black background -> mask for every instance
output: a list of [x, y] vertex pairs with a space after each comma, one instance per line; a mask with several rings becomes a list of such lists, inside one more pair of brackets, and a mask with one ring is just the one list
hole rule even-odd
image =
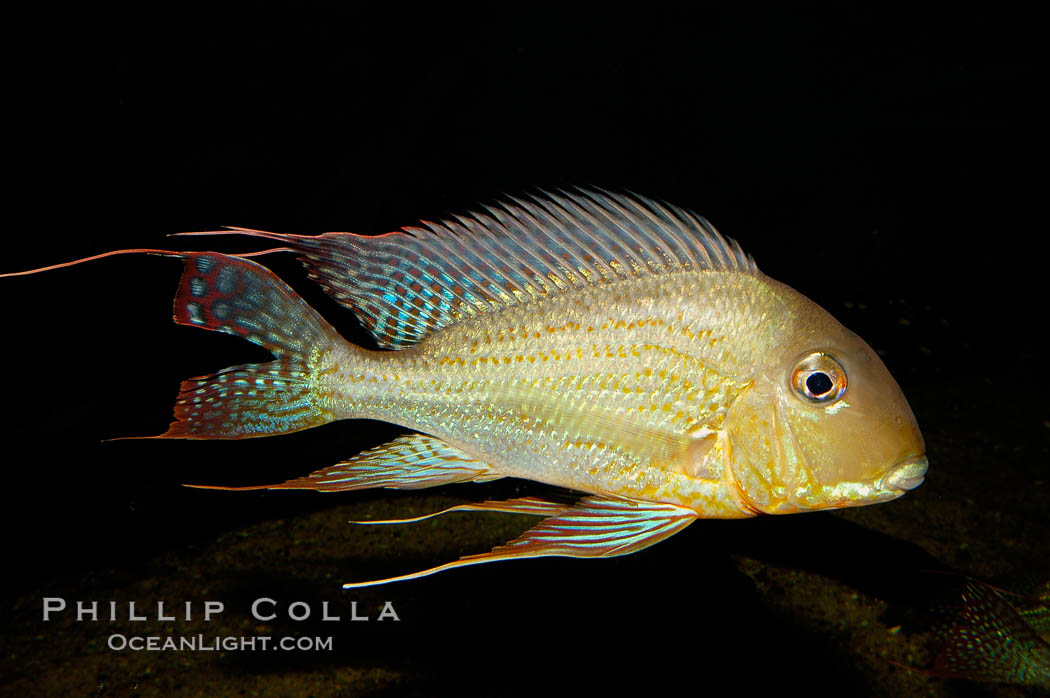
[[[337, 230], [380, 233], [538, 187], [593, 185], [637, 191], [698, 211], [743, 245], [764, 271], [823, 304], [879, 349], [902, 386], [973, 381], [972, 399], [986, 402], [988, 420], [1009, 419], [1018, 395], [1045, 394], [1044, 154], [1035, 112], [1046, 85], [1031, 61], [1038, 45], [1032, 18], [993, 10], [913, 13], [849, 10], [818, 12], [717, 8], [680, 12], [634, 6], [628, 14], [552, 12], [525, 5], [485, 14], [418, 13], [407, 8], [380, 15], [347, 3], [278, 9], [132, 9], [14, 17], [7, 27], [5, 96], [8, 223], [0, 250], [0, 271], [17, 271], [125, 247], [201, 248], [167, 233], [234, 225], [297, 233]], [[179, 380], [266, 355], [232, 338], [172, 326], [169, 307], [179, 271], [176, 261], [129, 255], [37, 276], [3, 279], [4, 485], [8, 503], [6, 584], [19, 593], [99, 567], [134, 567], [149, 556], [245, 524], [331, 505], [307, 494], [223, 496], [180, 488], [180, 482], [252, 484], [300, 475], [398, 433], [380, 424], [342, 424], [279, 439], [211, 445], [101, 439], [163, 432]], [[292, 259], [273, 259], [271, 264], [350, 338], [368, 343], [351, 316], [310, 286]], [[666, 585], [680, 595], [703, 570], [697, 561]], [[251, 243], [211, 239], [210, 248], [248, 250]], [[941, 404], [913, 405], [920, 416], [938, 414]], [[625, 608], [643, 612], [624, 588]], [[507, 667], [541, 660], [514, 656]], [[530, 636], [542, 653], [544, 632]]]

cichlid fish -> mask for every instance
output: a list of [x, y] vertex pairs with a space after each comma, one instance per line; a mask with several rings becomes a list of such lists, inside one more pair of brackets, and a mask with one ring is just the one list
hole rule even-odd
[[702, 218], [680, 208], [635, 196], [581, 190], [507, 201], [472, 214], [374, 237], [345, 233], [302, 236], [236, 228], [188, 235], [239, 234], [274, 240], [282, 246], [253, 254], [294, 251], [329, 294], [357, 315], [385, 351], [371, 351], [350, 344], [274, 273], [241, 255], [125, 249], [88, 259], [134, 251], [180, 257], [185, 265], [173, 308], [176, 323], [237, 335], [271, 351], [273, 362], [238, 366], [183, 382], [170, 429], [158, 438], [235, 439], [290, 433], [340, 419], [376, 418], [417, 431], [301, 478], [264, 488], [334, 491], [382, 487], [408, 489], [517, 476], [584, 493], [574, 505], [532, 497], [452, 508], [544, 515], [540, 524], [503, 546], [418, 573], [344, 586], [353, 587], [421, 577], [441, 570], [502, 559], [545, 556], [604, 557], [632, 553], [674, 534], [698, 518], [734, 518], [870, 504], [894, 499], [921, 483], [927, 469], [924, 442], [904, 395], [874, 350], [809, 299], [760, 272], [753, 259]]
[[966, 580], [951, 620], [939, 630], [942, 648], [927, 672], [938, 677], [1009, 683], [1050, 690], [1050, 577], [1037, 584], [1026, 585], [1016, 592], [1003, 590], [973, 579]]

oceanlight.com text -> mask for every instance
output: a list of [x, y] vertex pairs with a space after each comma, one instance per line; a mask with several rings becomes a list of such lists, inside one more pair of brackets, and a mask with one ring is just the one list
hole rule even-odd
[[109, 636], [107, 646], [110, 650], [119, 651], [297, 651], [331, 651], [333, 647], [333, 637], [283, 636], [279, 637], [265, 636], [214, 636], [210, 635], [158, 636], [127, 635], [116, 633]]

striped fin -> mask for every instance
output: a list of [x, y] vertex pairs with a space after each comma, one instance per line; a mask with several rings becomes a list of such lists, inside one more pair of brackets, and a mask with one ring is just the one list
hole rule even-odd
[[421, 521], [454, 512], [482, 511], [521, 514], [539, 516], [553, 516], [571, 509], [573, 505], [569, 503], [562, 503], [551, 501], [537, 497], [525, 497], [508, 500], [486, 501], [454, 506], [434, 513], [405, 519], [375, 520], [362, 520], [349, 522], [361, 525], [378, 525], [412, 523]]
[[165, 434], [155, 438], [237, 439], [292, 432], [327, 423], [333, 418], [315, 398], [310, 382], [318, 360], [339, 341], [335, 330], [295, 292], [265, 267], [239, 257], [203, 252], [176, 255], [183, 259], [184, 269], [174, 303], [174, 318], [176, 323], [240, 336], [271, 351], [277, 358], [269, 363], [233, 366], [212, 375], [198, 377], [182, 382], [175, 408], [175, 420]]
[[350, 459], [317, 471], [305, 477], [290, 480], [278, 484], [240, 487], [192, 486], [203, 489], [241, 490], [275, 489], [303, 489], [327, 492], [361, 490], [374, 488], [419, 489], [461, 482], [494, 480], [502, 477], [486, 463], [475, 459], [435, 437], [423, 434], [413, 434], [399, 437], [383, 445], [364, 451]]
[[550, 556], [581, 557], [611, 557], [630, 554], [661, 541], [679, 531], [699, 517], [694, 510], [670, 504], [639, 501], [616, 497], [586, 496], [574, 506], [544, 520], [514, 540], [487, 553], [466, 556], [456, 561], [414, 573], [377, 580], [344, 584], [342, 588], [357, 588], [420, 578], [450, 569], [508, 559]]
[[478, 212], [375, 237], [330, 232], [319, 236], [289, 235], [234, 228], [227, 232], [278, 240], [285, 246], [272, 251], [294, 250], [317, 281], [340, 303], [354, 311], [383, 347], [402, 348], [414, 344], [433, 331], [463, 319], [580, 287], [610, 283], [644, 275], [703, 270], [758, 271], [752, 258], [744, 253], [736, 242], [723, 237], [707, 220], [682, 209], [641, 197], [590, 190], [579, 190], [506, 201]]

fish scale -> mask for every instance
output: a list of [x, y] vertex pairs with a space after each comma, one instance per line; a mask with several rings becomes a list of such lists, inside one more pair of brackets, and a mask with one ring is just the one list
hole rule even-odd
[[[715, 362], [735, 364], [718, 341], [696, 342], [696, 337], [714, 332], [697, 328], [708, 317], [683, 318], [677, 279], [654, 278], [654, 282], [629, 289], [633, 301], [619, 317], [610, 317], [604, 304], [582, 302], [580, 298], [555, 297], [538, 304], [516, 306], [500, 316], [501, 324], [495, 329], [482, 317], [451, 327], [447, 332], [398, 353], [375, 355], [379, 385], [356, 383], [365, 393], [353, 392], [340, 396], [349, 409], [345, 416], [360, 415], [361, 404], [371, 398], [368, 417], [398, 423], [456, 443], [476, 458], [493, 463], [505, 474], [593, 492], [653, 496], [655, 486], [665, 491], [678, 490], [672, 501], [695, 504], [696, 488], [662, 482], [667, 470], [684, 471], [679, 461], [693, 440], [687, 434], [701, 425], [718, 430], [732, 394], [746, 387], [746, 377], [724, 375], [728, 369], [714, 367]], [[725, 515], [729, 509], [720, 501], [706, 515]], [[560, 328], [549, 323], [551, 317], [570, 317]], [[695, 386], [689, 402], [683, 385]], [[626, 441], [623, 434], [635, 431], [638, 437]], [[687, 483], [711, 490], [709, 483]], [[487, 434], [480, 444], [475, 434]]]
[[[681, 208], [633, 195], [580, 190], [510, 199], [481, 211], [374, 237], [343, 233], [303, 236], [235, 228], [188, 235], [241, 235], [278, 242], [276, 248], [238, 255], [141, 249], [115, 251], [49, 269], [117, 254], [142, 253], [181, 258], [184, 270], [175, 301], [175, 322], [239, 336], [272, 352], [274, 361], [237, 366], [182, 383], [171, 428], [158, 438], [241, 439], [300, 431], [338, 419], [381, 419], [416, 431], [307, 475], [271, 485], [223, 489], [306, 489], [331, 492], [381, 487], [412, 489], [515, 476], [572, 489], [581, 496], [574, 504], [531, 497], [452, 508], [545, 516], [544, 520], [504, 546], [421, 572], [344, 585], [350, 587], [418, 578], [439, 571], [497, 560], [543, 556], [602, 557], [632, 553], [672, 535], [699, 518], [735, 518], [891, 501], [921, 483], [927, 467], [924, 442], [903, 394], [873, 350], [806, 297], [764, 275], [735, 241], [725, 238], [706, 220]], [[353, 346], [270, 270], [246, 257], [293, 252], [330, 296], [357, 315], [384, 352]]]

